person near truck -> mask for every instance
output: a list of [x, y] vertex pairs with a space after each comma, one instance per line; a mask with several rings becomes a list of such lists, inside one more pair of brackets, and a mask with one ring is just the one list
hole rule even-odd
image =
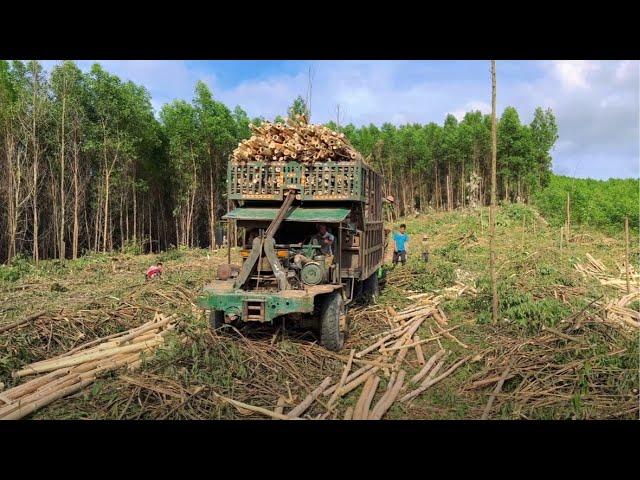
[[314, 239], [319, 243], [321, 247], [320, 250], [322, 254], [326, 256], [327, 265], [331, 265], [333, 261], [333, 245], [335, 241], [335, 236], [329, 232], [326, 224], [321, 223], [317, 225], [318, 234], [314, 235]]
[[393, 234], [394, 247], [393, 258], [392, 262], [394, 266], [400, 261], [404, 266], [406, 263], [406, 257], [407, 245], [409, 238], [408, 234], [406, 234], [406, 224], [401, 224], [398, 231]]

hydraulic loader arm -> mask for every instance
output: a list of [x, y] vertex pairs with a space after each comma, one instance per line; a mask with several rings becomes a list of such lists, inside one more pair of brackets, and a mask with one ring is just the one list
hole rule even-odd
[[288, 289], [289, 285], [286, 275], [278, 259], [274, 249], [275, 243], [274, 236], [289, 210], [295, 198], [296, 190], [291, 189], [288, 192], [276, 216], [267, 229], [263, 237], [258, 237], [254, 238], [251, 252], [244, 264], [234, 286], [239, 289], [244, 285], [250, 276], [252, 271], [262, 254], [263, 249], [276, 277], [279, 289], [284, 290]]

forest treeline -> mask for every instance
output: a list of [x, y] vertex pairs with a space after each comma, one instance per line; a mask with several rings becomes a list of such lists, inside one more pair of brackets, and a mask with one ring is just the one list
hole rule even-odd
[[[149, 92], [142, 86], [121, 79], [96, 64], [87, 72], [81, 71], [73, 61], [60, 62], [47, 73], [39, 62], [0, 61], [0, 262], [9, 262], [18, 254], [37, 260], [44, 258], [76, 258], [85, 252], [122, 250], [157, 251], [172, 246], [214, 246], [220, 239], [219, 217], [225, 212], [226, 160], [239, 141], [250, 136], [250, 123], [259, 124], [264, 118], [251, 119], [239, 105], [232, 109], [215, 99], [207, 84], [197, 82], [192, 101], [177, 100], [165, 105], [154, 115]], [[394, 196], [394, 217], [427, 208], [450, 209], [489, 202], [490, 117], [477, 111], [467, 113], [460, 122], [451, 114], [442, 123], [370, 126], [326, 124], [331, 128], [344, 132], [356, 148], [385, 176], [385, 194]], [[526, 201], [551, 179], [551, 151], [558, 136], [553, 112], [537, 108], [530, 124], [523, 124], [515, 108], [507, 107], [498, 122], [498, 170], [499, 198], [509, 201]], [[299, 96], [286, 114], [306, 113], [305, 101]]]
[[562, 226], [566, 220], [567, 195], [570, 197], [570, 208], [571, 222], [579, 224], [585, 224], [613, 232], [619, 232], [623, 229], [625, 217], [629, 219], [630, 229], [638, 233], [640, 220], [639, 216], [640, 196], [640, 180], [636, 178], [599, 180], [575, 178], [566, 176], [552, 175], [548, 186], [536, 192], [532, 197], [532, 201], [551, 223], [556, 226]]

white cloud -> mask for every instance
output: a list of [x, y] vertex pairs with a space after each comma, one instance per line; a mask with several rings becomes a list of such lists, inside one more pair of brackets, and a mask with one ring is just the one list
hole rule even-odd
[[464, 118], [465, 114], [471, 111], [479, 110], [483, 114], [491, 114], [491, 106], [488, 102], [477, 101], [467, 102], [464, 107], [453, 111], [452, 114], [460, 121]]
[[600, 67], [597, 62], [584, 60], [572, 60], [568, 61], [554, 61], [553, 64], [555, 75], [558, 77], [565, 88], [589, 88], [588, 77], [590, 73], [599, 69]]
[[[516, 106], [522, 122], [529, 123], [535, 107], [552, 108], [558, 123], [560, 139], [553, 154], [555, 172], [603, 178], [638, 174], [640, 115], [639, 82], [640, 61], [498, 61], [498, 116], [506, 106]], [[491, 89], [487, 62], [346, 61], [313, 61], [314, 75], [311, 106], [313, 122], [336, 120], [336, 105], [340, 104], [341, 124], [424, 123], [432, 121], [442, 124], [448, 112], [461, 119], [467, 111], [474, 110], [490, 113]], [[244, 80], [232, 85], [223, 85], [206, 64], [178, 61], [100, 61], [108, 71], [146, 86], [152, 94], [155, 109], [176, 98], [191, 99], [196, 80], [202, 79], [213, 89], [214, 96], [230, 106], [241, 105], [251, 117], [262, 116], [268, 119], [284, 114], [294, 98], [307, 93], [307, 65], [301, 64], [297, 72], [273, 74]], [[93, 62], [78, 62], [86, 70]]]

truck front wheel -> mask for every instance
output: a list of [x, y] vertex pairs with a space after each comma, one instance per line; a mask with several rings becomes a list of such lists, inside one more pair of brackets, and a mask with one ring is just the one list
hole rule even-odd
[[343, 348], [345, 337], [345, 324], [341, 324], [341, 318], [344, 309], [344, 305], [342, 297], [338, 291], [328, 294], [322, 305], [321, 314], [321, 342], [323, 346], [329, 350], [338, 351]]

